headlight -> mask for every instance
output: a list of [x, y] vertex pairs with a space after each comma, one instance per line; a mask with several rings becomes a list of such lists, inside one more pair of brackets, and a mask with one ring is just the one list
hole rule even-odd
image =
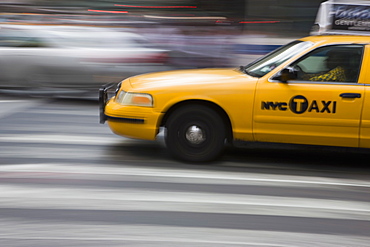
[[115, 101], [120, 104], [123, 105], [130, 105], [137, 106], [152, 107], [153, 105], [153, 99], [151, 95], [150, 94], [140, 93], [134, 93], [126, 92], [122, 90], [118, 94]]

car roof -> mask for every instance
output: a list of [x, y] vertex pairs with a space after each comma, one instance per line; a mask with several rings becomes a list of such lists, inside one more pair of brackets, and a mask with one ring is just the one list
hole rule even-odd
[[315, 36], [310, 36], [299, 39], [300, 40], [304, 41], [308, 41], [316, 43], [328, 44], [335, 43], [347, 43], [369, 44], [370, 42], [370, 36], [354, 35], [313, 35]]

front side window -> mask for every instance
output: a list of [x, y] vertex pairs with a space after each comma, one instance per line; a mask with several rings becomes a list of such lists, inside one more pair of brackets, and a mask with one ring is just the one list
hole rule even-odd
[[292, 42], [279, 48], [271, 53], [270, 53], [253, 63], [247, 66], [244, 70], [249, 75], [257, 77], [261, 77], [263, 76], [284, 62], [296, 55], [305, 50], [314, 44], [310, 42], [296, 41]]
[[334, 82], [357, 82], [363, 53], [363, 45], [333, 45], [331, 46], [327, 46], [316, 49], [290, 65], [296, 73], [296, 80], [311, 81]]

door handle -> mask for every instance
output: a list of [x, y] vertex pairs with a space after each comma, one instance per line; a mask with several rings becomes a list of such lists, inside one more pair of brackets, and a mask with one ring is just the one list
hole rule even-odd
[[361, 98], [361, 94], [357, 93], [343, 93], [339, 95], [341, 96], [339, 97], [346, 98]]

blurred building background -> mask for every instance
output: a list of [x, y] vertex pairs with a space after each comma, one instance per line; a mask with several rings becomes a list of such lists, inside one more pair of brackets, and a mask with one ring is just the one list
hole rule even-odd
[[[309, 35], [317, 13], [321, 0], [210, 0], [128, 0], [124, 1], [112, 0], [1, 0], [0, 5], [0, 68], [2, 72], [0, 78], [0, 90], [26, 89], [30, 91], [44, 91], [48, 93], [50, 88], [69, 89], [91, 88], [93, 91], [103, 83], [114, 82], [135, 74], [164, 70], [212, 67], [231, 67], [249, 64], [257, 58], [294, 39]], [[117, 38], [105, 38], [109, 30], [109, 36], [114, 34]], [[117, 43], [112, 40], [123, 40]]]
[[[74, 18], [78, 20], [90, 18], [103, 15], [108, 18], [115, 19], [117, 25], [119, 25], [119, 21], [126, 24], [130, 21], [147, 21], [152, 24], [154, 23], [182, 25], [209, 25], [211, 24], [237, 27], [240, 30], [248, 32], [266, 32], [277, 33], [285, 35], [293, 34], [295, 36], [300, 36], [308, 34], [316, 14], [318, 7], [322, 0], [302, 0], [298, 1], [288, 0], [210, 0], [177, 0], [165, 1], [137, 0], [123, 1], [101, 0], [75, 0], [71, 1], [59, 0], [5, 0], [1, 2], [0, 7], [3, 13], [2, 21], [6, 19], [5, 13], [31, 13], [36, 14], [75, 15]], [[41, 16], [28, 17], [34, 21], [42, 18]], [[67, 23], [67, 17], [63, 17]], [[73, 18], [69, 16], [69, 22]], [[48, 18], [43, 18], [45, 22]], [[99, 24], [96, 20], [94, 24]]]

